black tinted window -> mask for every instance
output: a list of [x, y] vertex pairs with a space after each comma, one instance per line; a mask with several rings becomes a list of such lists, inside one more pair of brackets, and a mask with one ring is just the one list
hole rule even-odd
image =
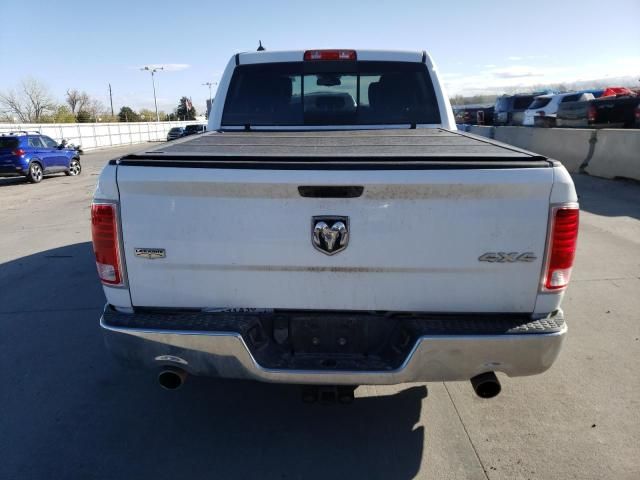
[[534, 98], [533, 96], [520, 96], [518, 97], [514, 97], [514, 104], [513, 109], [516, 110], [522, 110], [527, 109], [527, 108], [532, 102]]
[[9, 137], [0, 137], [0, 148], [5, 149], [3, 148], [13, 149], [17, 148], [19, 146], [19, 142], [17, 138]]
[[542, 108], [546, 106], [551, 102], [551, 98], [547, 97], [544, 97], [540, 98], [536, 98], [531, 104], [528, 108], [531, 109]]
[[235, 70], [226, 99], [222, 122], [223, 126], [242, 125], [344, 125], [405, 124], [416, 123], [421, 124], [440, 123], [440, 116], [434, 90], [424, 64], [399, 62], [358, 62], [354, 63], [328, 62], [291, 62], [289, 63], [239, 66]]

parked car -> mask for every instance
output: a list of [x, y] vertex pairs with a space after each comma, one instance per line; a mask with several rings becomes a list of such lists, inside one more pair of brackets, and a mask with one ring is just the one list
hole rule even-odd
[[612, 97], [631, 96], [635, 96], [636, 94], [634, 91], [626, 87], [606, 87], [600, 97]]
[[39, 183], [45, 174], [64, 173], [70, 176], [78, 176], [81, 172], [81, 166], [79, 154], [75, 149], [66, 148], [47, 136], [34, 132], [20, 131], [0, 135], [0, 177], [17, 176], [22, 176], [32, 183]]
[[167, 141], [169, 141], [174, 140], [183, 136], [184, 128], [182, 127], [174, 127], [172, 128], [171, 128], [167, 135]]
[[533, 101], [535, 97], [550, 92], [537, 92], [539, 93], [509, 95], [505, 95], [498, 98], [496, 101], [494, 112], [494, 125], [523, 125], [524, 112]]
[[207, 128], [206, 125], [200, 124], [188, 124], [184, 129], [182, 136], [187, 136], [196, 134], [200, 134], [206, 132]]
[[[322, 394], [353, 399], [352, 385], [469, 380], [478, 395], [487, 399], [501, 391], [494, 369], [510, 377], [538, 374], [548, 369], [558, 356], [567, 330], [560, 304], [570, 278], [576, 246], [579, 209], [572, 179], [560, 162], [487, 139], [460, 133], [433, 63], [428, 53], [363, 50], [313, 50], [241, 53], [233, 56], [224, 71], [206, 135], [113, 160], [102, 171], [92, 206], [92, 228], [96, 266], [108, 301], [100, 320], [109, 350], [124, 362], [157, 370], [162, 387], [179, 388], [188, 374], [323, 386]], [[341, 95], [358, 100], [357, 109]], [[315, 100], [307, 110], [306, 94]]]
[[637, 96], [624, 96], [620, 97], [608, 96], [603, 96], [596, 99], [584, 101], [567, 102], [560, 105], [557, 112], [556, 123], [558, 127], [589, 128], [587, 127], [602, 128], [631, 128], [636, 122], [636, 118], [635, 111], [639, 101]]
[[568, 102], [583, 101], [594, 99], [594, 95], [589, 93], [571, 92], [567, 93], [542, 95], [535, 98], [531, 104], [524, 113], [523, 125], [528, 126], [533, 126], [552, 127], [556, 126], [556, 115], [560, 104]]
[[455, 118], [457, 124], [482, 125], [493, 125], [494, 109], [494, 105], [460, 105], [453, 107]]

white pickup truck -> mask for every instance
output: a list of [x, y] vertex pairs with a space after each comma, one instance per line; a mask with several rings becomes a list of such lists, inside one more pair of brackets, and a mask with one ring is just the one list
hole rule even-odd
[[427, 53], [356, 50], [312, 50], [306, 51], [241, 53], [232, 57], [222, 77], [207, 132], [112, 161], [102, 170], [92, 206], [92, 229], [97, 268], [108, 301], [100, 322], [110, 351], [127, 362], [160, 370], [159, 381], [166, 388], [178, 388], [188, 374], [321, 386], [321, 394], [364, 384], [470, 380], [478, 396], [489, 398], [501, 391], [495, 372], [516, 376], [539, 374], [553, 365], [567, 331], [560, 305], [571, 274], [578, 228], [578, 204], [573, 182], [562, 164], [540, 155], [457, 131], [452, 111], [432, 61]]

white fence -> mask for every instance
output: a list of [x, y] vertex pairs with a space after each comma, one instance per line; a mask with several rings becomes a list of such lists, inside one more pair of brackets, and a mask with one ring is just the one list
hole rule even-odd
[[83, 150], [87, 150], [140, 143], [150, 141], [165, 141], [169, 130], [174, 127], [183, 127], [188, 124], [199, 123], [192, 121], [181, 122], [176, 121], [172, 122], [137, 122], [115, 123], [71, 123], [49, 124], [0, 124], [0, 134], [15, 131], [37, 131], [54, 139], [59, 142], [64, 138], [71, 143], [82, 146]]

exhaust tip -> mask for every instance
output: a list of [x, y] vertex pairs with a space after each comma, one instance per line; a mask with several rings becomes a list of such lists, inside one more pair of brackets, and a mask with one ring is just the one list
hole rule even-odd
[[487, 399], [497, 396], [501, 391], [501, 385], [494, 372], [487, 372], [469, 379], [477, 396]]
[[162, 387], [167, 390], [175, 390], [181, 387], [186, 379], [187, 373], [183, 370], [175, 368], [168, 368], [161, 371], [158, 375], [158, 381], [161, 386]]

